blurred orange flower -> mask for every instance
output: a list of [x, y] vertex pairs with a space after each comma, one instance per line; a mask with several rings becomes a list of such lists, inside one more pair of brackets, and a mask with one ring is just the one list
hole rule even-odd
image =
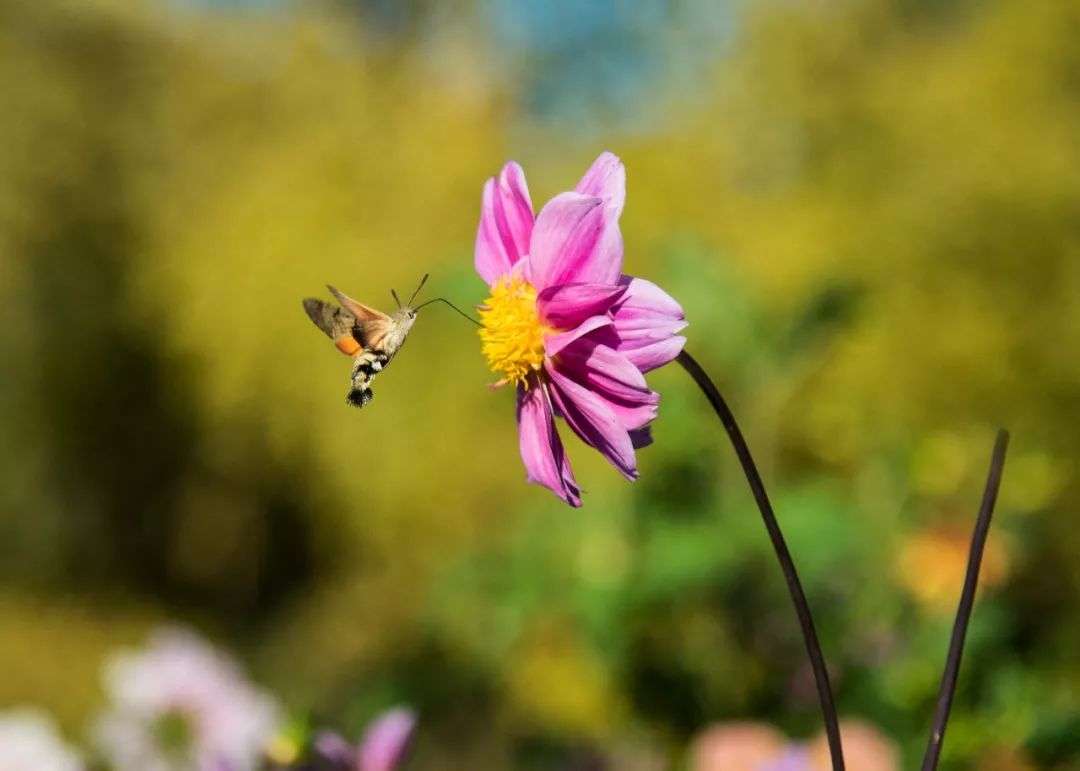
[[[906, 536], [897, 555], [896, 572], [901, 584], [917, 602], [937, 612], [949, 612], [955, 608], [962, 588], [970, 547], [970, 533], [954, 526], [943, 526], [931, 528]], [[1000, 537], [992, 537], [987, 540], [979, 578], [979, 587], [994, 587], [1000, 585], [1007, 577], [1009, 570], [1008, 555]]]

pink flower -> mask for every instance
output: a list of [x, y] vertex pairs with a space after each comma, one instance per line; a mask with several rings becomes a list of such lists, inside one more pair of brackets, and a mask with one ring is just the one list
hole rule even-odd
[[316, 751], [321, 758], [331, 763], [335, 771], [394, 771], [401, 763], [407, 751], [416, 723], [416, 716], [412, 711], [399, 707], [385, 712], [369, 725], [358, 747], [354, 748], [338, 734], [329, 732], [321, 734], [316, 741]]
[[280, 723], [278, 707], [271, 698], [249, 685], [234, 662], [188, 631], [171, 629], [156, 633], [145, 651], [118, 654], [107, 665], [104, 682], [113, 707], [98, 723], [96, 737], [100, 747], [116, 771], [170, 771], [194, 768], [218, 771], [252, 771]]
[[[691, 748], [689, 766], [692, 771], [763, 771], [772, 763], [783, 756], [787, 743], [786, 737], [771, 726], [750, 722], [735, 722], [714, 725], [698, 736]], [[799, 771], [805, 770], [797, 767]]]
[[[689, 765], [690, 771], [827, 771], [832, 768], [826, 737], [822, 734], [807, 744], [791, 742], [775, 728], [761, 723], [736, 722], [715, 724], [698, 736], [691, 747]], [[896, 745], [870, 724], [857, 720], [844, 720], [840, 725], [842, 740], [847, 767], [861, 771], [897, 771], [900, 766]]]
[[480, 308], [482, 348], [493, 371], [503, 376], [496, 385], [516, 385], [520, 449], [529, 481], [546, 486], [572, 506], [581, 506], [580, 491], [569, 465], [553, 419], [559, 415], [584, 442], [599, 451], [629, 480], [638, 477], [634, 450], [651, 442], [647, 426], [656, 416], [659, 395], [649, 389], [642, 374], [667, 363], [679, 354], [686, 340], [677, 334], [687, 325], [680, 305], [653, 283], [622, 274], [623, 244], [618, 222], [625, 200], [625, 169], [617, 157], [606, 152], [597, 159], [573, 191], [556, 195], [535, 218], [523, 171], [517, 163], [506, 163], [499, 177], [485, 183], [475, 253], [476, 270], [490, 286], [490, 296]]

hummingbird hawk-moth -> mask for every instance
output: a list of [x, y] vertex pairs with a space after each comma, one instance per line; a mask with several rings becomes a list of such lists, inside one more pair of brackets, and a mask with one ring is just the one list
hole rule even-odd
[[347, 398], [347, 403], [361, 408], [373, 399], [371, 384], [376, 374], [386, 367], [404, 343], [419, 311], [411, 303], [428, 278], [426, 273], [407, 304], [402, 307], [395, 291], [390, 290], [399, 307], [390, 314], [385, 314], [350, 297], [333, 286], [327, 286], [341, 306], [315, 298], [304, 298], [303, 303], [304, 309], [315, 325], [330, 337], [341, 352], [353, 358], [350, 389]]
[[376, 374], [387, 366], [404, 343], [415, 321], [419, 309], [433, 302], [444, 302], [474, 323], [478, 323], [444, 298], [434, 298], [415, 307], [411, 304], [429, 277], [425, 274], [406, 305], [402, 305], [395, 290], [390, 291], [399, 308], [388, 315], [359, 302], [332, 286], [327, 287], [341, 306], [315, 298], [304, 298], [303, 303], [304, 309], [315, 325], [331, 338], [341, 352], [353, 358], [350, 389], [347, 396], [347, 403], [361, 408], [373, 399], [371, 384]]

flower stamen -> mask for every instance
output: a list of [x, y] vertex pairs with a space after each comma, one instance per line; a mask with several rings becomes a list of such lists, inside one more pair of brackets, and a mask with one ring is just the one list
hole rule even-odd
[[491, 296], [477, 309], [482, 326], [479, 332], [483, 351], [493, 372], [504, 375], [498, 384], [522, 384], [528, 389], [530, 376], [541, 369], [545, 355], [543, 338], [545, 330], [536, 312], [536, 289], [518, 275], [501, 280], [491, 288]]

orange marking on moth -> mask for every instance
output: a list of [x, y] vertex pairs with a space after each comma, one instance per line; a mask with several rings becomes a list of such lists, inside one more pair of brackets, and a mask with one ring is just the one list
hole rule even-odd
[[343, 353], [350, 356], [355, 356], [362, 352], [363, 348], [352, 336], [343, 336], [338, 338], [334, 341], [337, 348]]

